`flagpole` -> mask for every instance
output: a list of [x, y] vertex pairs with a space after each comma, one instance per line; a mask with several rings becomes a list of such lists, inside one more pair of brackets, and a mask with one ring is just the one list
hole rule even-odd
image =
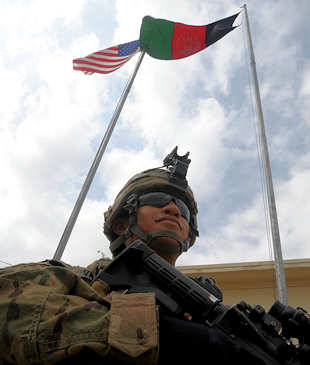
[[120, 98], [111, 120], [106, 131], [96, 155], [83, 185], [74, 207], [68, 221], [57, 248], [53, 257], [56, 260], [60, 260], [62, 256], [67, 243], [84, 201], [101, 160], [111, 136], [122, 109], [130, 90], [133, 83], [136, 75], [144, 56], [145, 52], [141, 52], [141, 53], [137, 62], [135, 68], [130, 77]]
[[285, 274], [281, 246], [280, 236], [278, 223], [276, 206], [273, 186], [271, 170], [268, 149], [264, 123], [263, 114], [256, 68], [253, 46], [251, 36], [246, 3], [241, 7], [243, 7], [245, 11], [246, 27], [247, 31], [248, 45], [250, 53], [250, 56], [252, 76], [254, 83], [254, 88], [257, 110], [260, 134], [260, 139], [264, 164], [265, 177], [266, 179], [267, 196], [269, 211], [274, 252], [276, 277], [278, 290], [278, 298], [282, 303], [287, 305], [288, 301]]

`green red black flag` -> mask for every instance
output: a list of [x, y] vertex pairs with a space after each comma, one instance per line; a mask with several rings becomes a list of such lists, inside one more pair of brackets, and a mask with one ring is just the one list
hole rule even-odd
[[178, 59], [190, 56], [206, 48], [220, 39], [235, 28], [236, 28], [233, 24], [239, 13], [207, 25], [199, 26], [188, 25], [176, 22], [160, 19], [153, 18], [149, 16], [145, 16], [143, 19], [140, 31], [140, 48], [154, 58], [167, 60], [174, 59]]

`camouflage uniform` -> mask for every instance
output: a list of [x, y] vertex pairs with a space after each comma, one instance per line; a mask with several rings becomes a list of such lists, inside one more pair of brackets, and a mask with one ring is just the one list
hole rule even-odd
[[[131, 364], [156, 364], [158, 357], [158, 324], [154, 293], [138, 294], [126, 294], [115, 292], [110, 292], [109, 286], [103, 281], [96, 281], [92, 287], [76, 273], [65, 265], [59, 262], [51, 260], [39, 263], [21, 264], [0, 270], [0, 364], [48, 364], [61, 363], [70, 364], [70, 358], [90, 364], [126, 363]], [[92, 267], [93, 273], [98, 269], [98, 264]]]

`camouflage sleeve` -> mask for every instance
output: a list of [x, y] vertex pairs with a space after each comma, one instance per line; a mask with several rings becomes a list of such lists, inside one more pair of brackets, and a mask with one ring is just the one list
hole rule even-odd
[[52, 266], [46, 262], [35, 264], [23, 264], [0, 270], [0, 364], [43, 364], [70, 363], [65, 360], [76, 358], [82, 360], [83, 355], [88, 362], [105, 364], [112, 363], [116, 359], [126, 363], [156, 363], [157, 353], [157, 322], [154, 295], [146, 294], [137, 294], [121, 295], [117, 293], [110, 295], [110, 299], [103, 296], [104, 290], [98, 292], [70, 270], [59, 266]]

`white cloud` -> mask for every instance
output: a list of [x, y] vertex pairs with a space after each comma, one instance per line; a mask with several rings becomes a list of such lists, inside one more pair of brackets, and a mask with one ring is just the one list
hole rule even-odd
[[[48, 33], [43, 22], [63, 18], [66, 22], [73, 21], [82, 3], [75, 2], [76, 10], [66, 15], [63, 11], [68, 12], [65, 6], [61, 12], [57, 7], [50, 10], [49, 19], [43, 18], [41, 24], [35, 23], [32, 28], [21, 32], [21, 24], [15, 28], [9, 25], [7, 38], [15, 41], [9, 46], [15, 49], [14, 57], [18, 56], [24, 60], [10, 69], [8, 59], [2, 58], [0, 94], [6, 108], [1, 110], [0, 147], [0, 159], [4, 174], [0, 183], [1, 205], [0, 209], [1, 217], [1, 257], [6, 256], [8, 262], [16, 263], [22, 261], [29, 261], [28, 252], [35, 261], [51, 256], [55, 245], [67, 218], [72, 204], [71, 200], [79, 188], [80, 176], [88, 167], [92, 153], [91, 144], [92, 140], [104, 126], [100, 125], [97, 118], [103, 105], [108, 101], [108, 79], [91, 78], [87, 80], [83, 75], [72, 71], [72, 53], [81, 51], [86, 44], [98, 48], [98, 38], [92, 34], [75, 40], [71, 49], [62, 49], [53, 32]], [[24, 6], [20, 4], [6, 9], [10, 17], [10, 11], [16, 10], [18, 19], [19, 10], [15, 8]], [[36, 17], [43, 9], [37, 4], [33, 4], [37, 12]], [[23, 35], [20, 40], [17, 36], [20, 31]], [[33, 40], [31, 33], [37, 33]], [[27, 56], [23, 53], [27, 48]], [[23, 26], [28, 27], [26, 21]]]
[[[193, 264], [194, 265], [248, 261], [269, 260], [268, 238], [266, 234], [264, 212], [261, 197], [255, 199], [252, 205], [244, 211], [238, 211], [230, 215], [228, 222], [221, 226], [211, 234], [201, 236], [195, 245], [187, 255], [180, 258], [178, 265], [184, 264], [187, 265]], [[208, 225], [208, 221], [204, 220], [199, 223], [203, 225]]]
[[20, 109], [21, 103], [26, 91], [26, 88], [23, 76], [17, 72], [13, 70], [7, 70], [3, 63], [0, 60], [0, 77], [1, 81], [0, 86], [0, 97], [5, 107], [2, 107], [0, 111], [0, 133], [4, 133], [9, 130], [13, 129], [15, 124], [14, 119], [18, 114]]
[[24, 31], [27, 30], [27, 34], [34, 34], [46, 30], [54, 26], [57, 20], [61, 20], [66, 26], [78, 19], [86, 3], [86, 0], [69, 0], [65, 2], [59, 0], [51, 1], [45, 1], [35, 0], [30, 2], [26, 1], [7, 2], [2, 8], [2, 25], [10, 29], [15, 29], [15, 34], [19, 34], [23, 35]]
[[119, 148], [115, 148], [112, 152], [107, 152], [104, 157], [104, 162], [100, 168], [100, 176], [103, 182], [106, 186], [105, 194], [111, 205], [117, 194], [129, 179], [134, 175], [151, 167], [156, 167], [161, 165], [162, 161], [159, 161], [155, 158], [154, 153], [147, 148], [138, 152]]
[[310, 69], [308, 69], [304, 74], [302, 80], [302, 85], [300, 91], [300, 95], [305, 96], [309, 96], [310, 94]]
[[[87, 265], [101, 257], [101, 254], [97, 252], [99, 251], [103, 252], [107, 257], [111, 257], [111, 254], [109, 250], [109, 242], [103, 233], [103, 212], [107, 210], [108, 206], [105, 202], [99, 202], [86, 199], [79, 215], [77, 224], [75, 226], [63, 256], [62, 260], [70, 264], [75, 265], [87, 266]], [[55, 241], [55, 243], [53, 254], [57, 246]]]
[[[210, 235], [205, 235], [199, 238], [195, 246], [190, 250], [188, 254], [184, 254], [178, 261], [178, 265], [197, 265], [228, 262], [273, 260], [273, 246], [269, 222], [269, 217], [268, 208], [264, 209], [262, 198], [258, 197], [249, 208], [242, 212], [233, 213], [229, 218], [228, 223], [216, 230]], [[275, 189], [282, 253], [284, 259], [292, 259], [310, 256], [308, 218], [310, 214], [310, 202], [307, 198], [309, 191], [310, 176], [309, 161], [309, 154], [297, 166], [289, 180], [275, 185], [278, 189]], [[200, 221], [200, 224], [208, 225], [208, 221]]]

